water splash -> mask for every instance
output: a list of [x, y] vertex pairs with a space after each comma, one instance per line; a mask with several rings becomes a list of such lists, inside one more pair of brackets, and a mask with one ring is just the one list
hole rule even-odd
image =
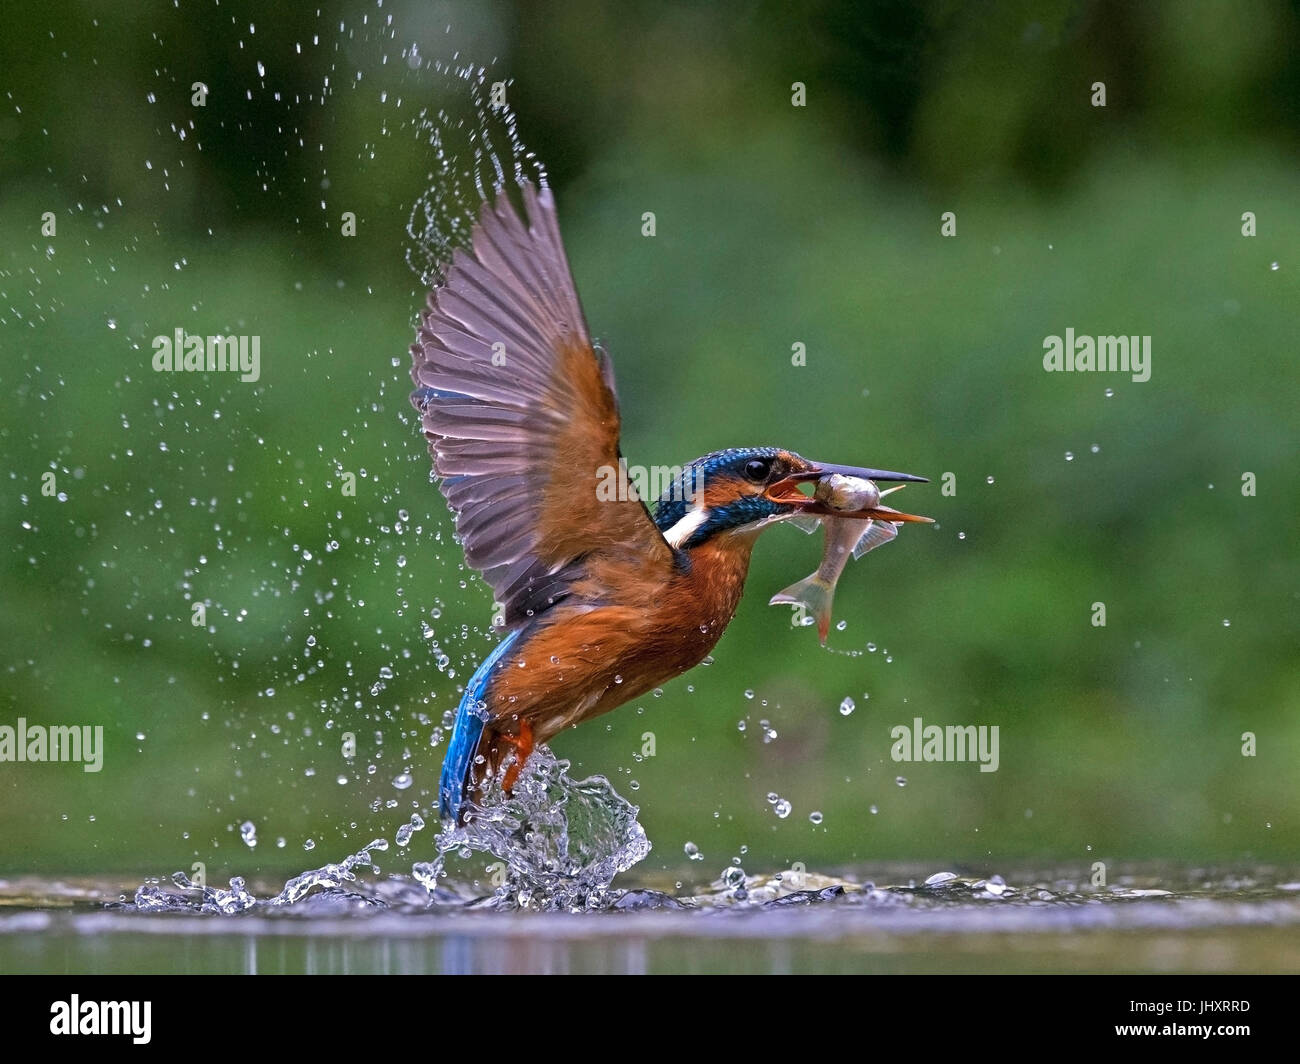
[[[615, 876], [640, 861], [651, 847], [632, 807], [601, 777], [575, 781], [568, 776], [568, 763], [539, 748], [510, 800], [494, 796], [468, 828], [449, 829], [434, 839], [436, 858], [415, 864], [406, 882], [428, 904], [480, 904], [547, 909], [584, 908], [601, 904]], [[505, 100], [513, 82], [495, 79], [487, 67], [430, 61], [411, 48], [406, 65], [421, 72], [425, 91], [441, 98], [441, 104], [422, 111], [410, 130], [430, 148], [427, 190], [415, 201], [408, 226], [407, 262], [425, 285], [438, 284], [455, 250], [468, 246], [483, 203], [494, 198], [496, 190], [525, 182], [547, 188], [546, 168], [519, 138], [516, 116]], [[144, 911], [191, 911], [225, 913], [300, 905], [306, 900], [335, 895], [378, 904], [380, 878], [370, 851], [389, 847], [381, 838], [341, 862], [327, 864], [294, 877], [274, 897], [255, 898], [241, 876], [231, 880], [229, 889], [211, 887], [177, 872], [170, 884], [146, 883], [135, 892], [135, 908]], [[474, 882], [457, 884], [446, 869], [453, 858], [496, 857], [489, 897], [473, 897]], [[393, 836], [397, 849], [418, 848], [415, 836], [426, 824], [417, 812]], [[340, 696], [325, 729], [363, 707], [348, 695]], [[378, 698], [394, 675], [390, 666], [369, 689], [370, 698]], [[257, 844], [256, 825], [246, 820], [239, 833], [250, 849]], [[405, 766], [392, 783], [399, 792], [413, 785]], [[435, 643], [440, 671], [453, 678], [447, 657]], [[401, 510], [393, 529], [400, 535], [408, 516]], [[333, 459], [337, 475], [348, 472], [341, 457]], [[339, 785], [358, 775], [340, 771]], [[397, 568], [405, 568], [405, 554], [397, 555]], [[344, 751], [349, 768], [354, 754]], [[372, 760], [366, 773], [378, 772]], [[369, 870], [366, 883], [357, 874]], [[320, 651], [303, 657], [318, 660]]]
[[474, 815], [465, 828], [449, 828], [437, 837], [438, 859], [416, 868], [416, 876], [426, 887], [435, 888], [450, 856], [467, 857], [480, 852], [497, 858], [504, 866], [497, 869], [493, 903], [501, 908], [586, 909], [602, 907], [615, 876], [643, 860], [652, 847], [637, 817], [639, 808], [623, 799], [602, 775], [574, 781], [569, 775], [570, 762], [556, 758], [546, 746], [536, 748], [509, 798], [494, 789], [482, 807], [471, 807]]
[[449, 83], [453, 96], [469, 109], [467, 114], [445, 109], [422, 111], [415, 127], [417, 136], [427, 141], [432, 153], [433, 166], [428, 174], [429, 186], [413, 207], [407, 230], [412, 242], [406, 253], [407, 263], [427, 287], [439, 283], [455, 249], [467, 247], [483, 202], [493, 199], [495, 190], [506, 187], [509, 178], [516, 186], [526, 180], [540, 187], [547, 187], [547, 175], [543, 164], [523, 143], [517, 131], [517, 118], [505, 100], [511, 81], [489, 82], [486, 67], [452, 67], [433, 61], [429, 66]]
[[[509, 799], [495, 790], [466, 827], [449, 828], [435, 837], [436, 858], [413, 865], [411, 877], [391, 876], [382, 881], [371, 853], [388, 851], [388, 839], [378, 838], [344, 860], [305, 871], [287, 881], [277, 895], [260, 900], [249, 891], [243, 876], [231, 878], [229, 889], [210, 887], [177, 871], [170, 879], [176, 891], [153, 882], [136, 889], [133, 906], [139, 912], [182, 912], [232, 915], [245, 912], [299, 906], [310, 899], [318, 909], [322, 899], [352, 907], [390, 907], [396, 899], [406, 907], [463, 906], [551, 911], [601, 909], [618, 902], [610, 890], [613, 879], [645, 858], [652, 846], [637, 818], [639, 809], [621, 797], [603, 776], [574, 780], [569, 776], [570, 762], [556, 758], [546, 746], [536, 748]], [[452, 859], [470, 860], [476, 853], [498, 859], [489, 869], [493, 891], [485, 897], [476, 895], [470, 882], [455, 880], [447, 868]], [[396, 831], [395, 844], [405, 848], [426, 823], [417, 813]], [[376, 880], [365, 883], [358, 878], [361, 871], [371, 871]], [[410, 888], [412, 878], [423, 890]]]
[[260, 901], [249, 892], [243, 877], [232, 877], [229, 889], [216, 888], [192, 881], [182, 872], [175, 872], [170, 880], [180, 893], [168, 890], [156, 884], [144, 884], [135, 891], [134, 907], [141, 912], [193, 912], [231, 915], [257, 908], [271, 908], [292, 906], [304, 900], [313, 890], [340, 891], [364, 903], [373, 903], [373, 899], [351, 889], [357, 881], [356, 868], [376, 869], [371, 856], [371, 850], [385, 851], [390, 844], [384, 839], [377, 839], [339, 863], [331, 863], [299, 874], [286, 882], [278, 895]]

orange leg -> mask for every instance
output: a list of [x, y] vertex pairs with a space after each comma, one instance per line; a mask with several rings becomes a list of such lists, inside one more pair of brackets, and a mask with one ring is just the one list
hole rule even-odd
[[510, 795], [521, 771], [534, 747], [531, 723], [526, 718], [519, 721], [519, 736], [513, 736], [502, 734], [499, 738], [515, 747], [515, 756], [503, 779], [502, 786], [505, 793]]

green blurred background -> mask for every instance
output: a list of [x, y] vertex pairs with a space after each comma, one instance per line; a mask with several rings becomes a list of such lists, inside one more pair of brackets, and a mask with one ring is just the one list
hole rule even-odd
[[[48, 3], [8, 11], [0, 56], [0, 373], [3, 380], [0, 723], [103, 724], [105, 768], [0, 763], [0, 871], [167, 873], [202, 860], [209, 876], [291, 872], [340, 857], [429, 807], [442, 755], [430, 736], [491, 644], [489, 591], [461, 560], [408, 402], [407, 350], [423, 292], [406, 262], [408, 218], [435, 165], [418, 112], [464, 104], [423, 61], [489, 63], [488, 81], [507, 79], [522, 138], [549, 168], [573, 268], [591, 326], [616, 359], [630, 462], [678, 464], [716, 447], [759, 444], [930, 475], [902, 504], [939, 520], [849, 568], [840, 584], [830, 652], [766, 598], [816, 566], [821, 540], [781, 527], [760, 540], [744, 604], [709, 665], [553, 744], [582, 773], [601, 772], [641, 807], [657, 867], [714, 873], [737, 855], [750, 870], [910, 858], [990, 867], [1013, 858], [1287, 859], [1299, 844], [1300, 574], [1296, 546], [1300, 204], [1300, 8], [1296, 4], [809, 2], [797, 16], [779, 4], [325, 2], [298, 15], [248, 3]], [[258, 383], [150, 371], [151, 338], [177, 329], [260, 335], [263, 375]], [[1152, 335], [1152, 379], [1043, 372], [1043, 337], [1065, 331]], [[1001, 765], [893, 763], [889, 729], [917, 715], [927, 723], [999, 725]], [[382, 863], [395, 872], [432, 853], [428, 830]], [[210, 86], [206, 108], [190, 105], [192, 82]], [[356, 497], [341, 494], [341, 471], [359, 475]], [[341, 212], [356, 212], [357, 236], [340, 234]], [[956, 212], [956, 237], [940, 236], [942, 212]], [[191, 626], [192, 603], [206, 603], [207, 627]], [[794, 806], [778, 819], [769, 792]]]

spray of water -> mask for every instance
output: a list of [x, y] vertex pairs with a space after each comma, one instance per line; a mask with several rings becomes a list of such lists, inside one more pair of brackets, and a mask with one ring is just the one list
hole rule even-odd
[[544, 745], [535, 750], [509, 798], [498, 790], [491, 791], [482, 807], [474, 807], [466, 828], [449, 828], [436, 838], [439, 855], [435, 861], [415, 867], [416, 877], [433, 891], [453, 855], [463, 859], [480, 852], [497, 858], [495, 904], [506, 908], [577, 909], [602, 908], [608, 901], [608, 888], [616, 875], [631, 868], [648, 854], [652, 846], [637, 818], [638, 808], [621, 797], [603, 776], [574, 781], [568, 774], [570, 762], [556, 759]]
[[[193, 911], [225, 914], [291, 907], [327, 896], [343, 897], [360, 904], [383, 904], [393, 882], [405, 881], [427, 905], [486, 905], [503, 908], [582, 909], [607, 905], [613, 878], [644, 858], [651, 848], [633, 807], [602, 777], [574, 781], [568, 774], [569, 763], [555, 759], [544, 746], [535, 752], [510, 799], [494, 793], [465, 828], [448, 828], [434, 838], [435, 859], [415, 863], [411, 877], [381, 877], [372, 855], [389, 850], [390, 842], [381, 837], [339, 862], [304, 871], [286, 882], [278, 894], [258, 900], [241, 877], [232, 878], [228, 889], [212, 887], [176, 872], [169, 885], [146, 883], [135, 893], [135, 907], [142, 911]], [[408, 226], [407, 262], [425, 285], [439, 284], [455, 250], [467, 246], [482, 205], [512, 183], [547, 187], [546, 169], [519, 137], [516, 117], [506, 102], [510, 82], [493, 80], [487, 68], [451, 65], [421, 57], [413, 47], [406, 62], [431, 79], [435, 94], [454, 103], [422, 112], [411, 129], [428, 146], [431, 163], [425, 192], [415, 201]], [[470, 887], [474, 880], [455, 865], [475, 856], [496, 859], [489, 867], [490, 895]], [[396, 849], [416, 853], [426, 820], [417, 812], [394, 833]], [[389, 668], [369, 690], [376, 698], [394, 673]], [[445, 655], [434, 641], [439, 669], [450, 677]], [[240, 834], [251, 847], [256, 832], [250, 821]], [[398, 533], [406, 523], [406, 511], [399, 511]]]
[[517, 118], [506, 101], [510, 81], [491, 82], [486, 67], [451, 67], [436, 62], [429, 64], [437, 74], [462, 90], [454, 95], [465, 102], [466, 110], [424, 110], [415, 124], [415, 135], [429, 144], [432, 167], [428, 174], [428, 188], [415, 202], [407, 229], [411, 242], [407, 252], [407, 263], [427, 287], [437, 284], [455, 249], [466, 247], [481, 206], [511, 181], [516, 185], [527, 181], [539, 187], [547, 187], [547, 174], [540, 160], [525, 146], [518, 133]]
[[[609, 907], [618, 897], [609, 891], [614, 877], [644, 859], [652, 847], [637, 817], [638, 808], [621, 797], [603, 776], [574, 780], [569, 775], [570, 764], [542, 745], [533, 753], [510, 798], [494, 790], [464, 827], [449, 827], [434, 838], [437, 855], [432, 861], [415, 863], [410, 877], [425, 889], [424, 906], [468, 906], [504, 909], [589, 910]], [[136, 891], [133, 907], [142, 912], [197, 912], [229, 915], [255, 909], [287, 908], [321, 893], [341, 894], [362, 905], [385, 905], [382, 883], [360, 881], [359, 872], [380, 873], [371, 854], [388, 850], [390, 843], [382, 837], [337, 863], [306, 871], [288, 880], [278, 894], [260, 901], [253, 896], [242, 877], [233, 877], [227, 890], [194, 883], [180, 871], [172, 876], [173, 891], [157, 884], [145, 884]], [[493, 892], [478, 897], [452, 876], [452, 866], [478, 854], [497, 859], [489, 868]], [[417, 815], [396, 831], [396, 846], [407, 847], [426, 822]], [[411, 893], [403, 892], [400, 899], [409, 905]], [[391, 877], [399, 887], [406, 877]]]

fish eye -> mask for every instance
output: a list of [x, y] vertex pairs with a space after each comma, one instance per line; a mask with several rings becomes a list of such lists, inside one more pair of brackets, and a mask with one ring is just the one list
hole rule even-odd
[[751, 459], [744, 465], [744, 474], [750, 481], [763, 482], [769, 477], [772, 465], [772, 459]]

